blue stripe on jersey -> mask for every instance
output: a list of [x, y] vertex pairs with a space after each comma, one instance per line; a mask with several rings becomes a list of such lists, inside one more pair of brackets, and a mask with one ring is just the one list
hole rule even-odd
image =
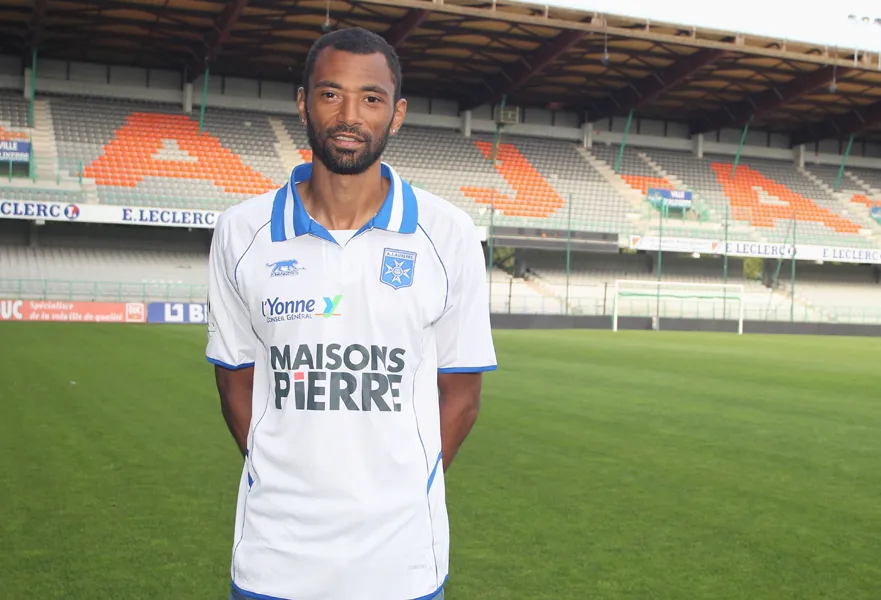
[[440, 465], [442, 458], [442, 450], [438, 455], [434, 466], [429, 477], [427, 485], [427, 492], [430, 492], [431, 487], [434, 479], [436, 475], [439, 464]]
[[480, 372], [493, 371], [497, 369], [497, 365], [487, 365], [489, 366], [467, 367], [459, 367], [439, 368], [437, 372], [446, 374], [453, 373], [475, 373]]
[[399, 231], [400, 233], [409, 234], [415, 233], [418, 221], [418, 203], [414, 192], [412, 186], [408, 183], [402, 180], [402, 190], [403, 212], [401, 225]]
[[238, 285], [237, 278], [237, 273], [239, 266], [244, 258], [250, 250], [254, 244], [257, 238], [260, 233], [265, 227], [271, 223], [271, 220], [263, 224], [255, 233], [250, 243], [243, 253], [239, 258], [234, 268], [234, 282], [236, 286]]
[[284, 218], [288, 184], [284, 184], [276, 193], [273, 203], [271, 217], [271, 238], [273, 242], [285, 241], [285, 227]]
[[[312, 175], [312, 163], [304, 163], [294, 168], [288, 182], [276, 192], [271, 214], [271, 238], [273, 242], [286, 241], [285, 224], [285, 215], [288, 189], [291, 191], [294, 237], [309, 234], [336, 244], [336, 239], [320, 224], [309, 216], [297, 191], [297, 183], [310, 179]], [[389, 230], [395, 199], [395, 181], [391, 167], [381, 162], [381, 175], [390, 180], [390, 186], [387, 195], [377, 214], [360, 228], [353, 237], [371, 229]], [[397, 232], [408, 234], [415, 233], [418, 223], [418, 204], [415, 193], [408, 183], [401, 180], [402, 188], [401, 192], [402, 214], [401, 225]]]
[[389, 189], [386, 198], [377, 214], [365, 225], [365, 228], [375, 228], [387, 230], [390, 223], [395, 194], [395, 183], [392, 175], [386, 165], [382, 165], [381, 170], [382, 176], [389, 178]]
[[417, 222], [418, 229], [421, 230], [430, 243], [443, 269], [445, 277], [445, 299], [443, 308], [441, 314], [445, 314], [447, 308], [449, 296], [449, 277], [444, 263], [433, 241], [425, 229]]
[[299, 196], [295, 185], [292, 189], [292, 196], [294, 204], [293, 209], [294, 235], [299, 236], [308, 233], [313, 233], [312, 229], [314, 225], [318, 225], [323, 231], [323, 228], [309, 216]]

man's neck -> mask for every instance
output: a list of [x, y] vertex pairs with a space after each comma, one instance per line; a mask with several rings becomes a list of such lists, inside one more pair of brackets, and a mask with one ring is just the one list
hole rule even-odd
[[329, 230], [357, 230], [372, 218], [380, 209], [388, 193], [389, 181], [381, 175], [381, 164], [379, 160], [362, 174], [343, 176], [334, 174], [318, 161], [314, 161], [312, 167], [312, 175], [310, 179], [298, 185], [298, 192], [306, 210], [313, 219]]

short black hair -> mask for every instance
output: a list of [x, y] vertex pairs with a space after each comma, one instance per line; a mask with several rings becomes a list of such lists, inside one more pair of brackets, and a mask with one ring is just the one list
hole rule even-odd
[[393, 47], [381, 36], [361, 27], [354, 27], [337, 30], [323, 35], [314, 42], [307, 55], [304, 68], [302, 86], [308, 95], [310, 78], [313, 73], [316, 60], [322, 50], [329, 47], [342, 51], [360, 55], [368, 55], [378, 53], [382, 53], [385, 57], [394, 81], [394, 101], [397, 102], [401, 97], [402, 74], [399, 59]]

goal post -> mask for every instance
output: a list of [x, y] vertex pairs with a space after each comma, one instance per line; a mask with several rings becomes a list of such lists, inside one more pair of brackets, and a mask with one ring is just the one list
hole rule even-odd
[[[660, 319], [663, 312], [667, 317], [672, 311], [669, 304], [679, 309], [678, 317], [687, 318], [737, 319], [738, 323], [737, 332], [739, 336], [743, 334], [744, 305], [743, 296], [745, 287], [741, 284], [729, 284], [693, 283], [641, 280], [615, 280], [613, 297], [613, 331], [618, 332], [618, 316], [656, 317], [660, 330]], [[630, 300], [629, 304], [623, 304], [622, 300]], [[736, 303], [736, 308], [730, 305]]]

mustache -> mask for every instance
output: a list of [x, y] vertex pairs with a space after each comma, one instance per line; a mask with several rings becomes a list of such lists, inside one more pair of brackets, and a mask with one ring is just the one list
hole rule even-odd
[[348, 134], [360, 138], [361, 140], [368, 141], [372, 139], [372, 136], [368, 133], [362, 131], [356, 127], [349, 126], [345, 124], [341, 124], [325, 130], [325, 136], [330, 137], [339, 134]]

